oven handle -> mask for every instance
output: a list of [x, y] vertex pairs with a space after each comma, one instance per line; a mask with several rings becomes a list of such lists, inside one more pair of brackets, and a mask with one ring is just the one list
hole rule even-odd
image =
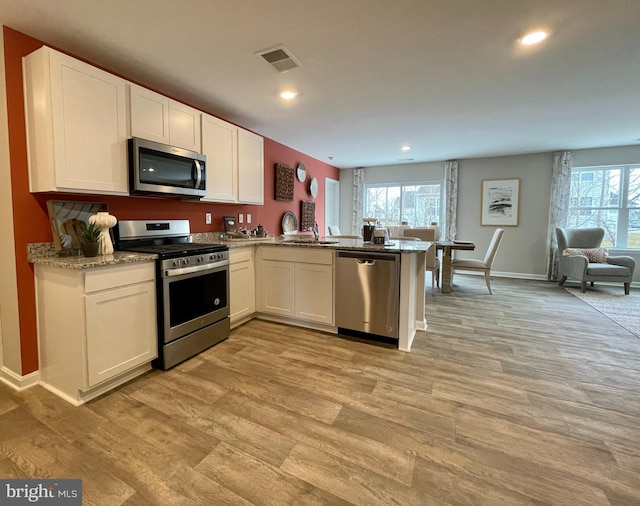
[[179, 268], [164, 269], [162, 273], [162, 278], [168, 278], [199, 272], [218, 269], [225, 267], [229, 265], [229, 260], [226, 260], [218, 262], [201, 265], [191, 266]]

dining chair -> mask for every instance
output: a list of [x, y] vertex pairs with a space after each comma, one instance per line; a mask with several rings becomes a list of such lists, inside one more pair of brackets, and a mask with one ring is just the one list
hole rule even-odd
[[432, 289], [433, 291], [435, 286], [440, 287], [440, 261], [438, 257], [435, 244], [436, 230], [430, 227], [417, 227], [419, 228], [404, 229], [404, 237], [406, 238], [413, 237], [423, 241], [432, 242], [433, 246], [427, 251], [426, 264], [426, 271], [430, 271], [432, 275]]
[[490, 294], [492, 294], [490, 283], [490, 271], [500, 244], [504, 234], [504, 230], [500, 228], [497, 228], [494, 233], [485, 256], [483, 260], [473, 259], [452, 259], [451, 280], [453, 285], [453, 275], [455, 271], [479, 271], [484, 273], [485, 281]]

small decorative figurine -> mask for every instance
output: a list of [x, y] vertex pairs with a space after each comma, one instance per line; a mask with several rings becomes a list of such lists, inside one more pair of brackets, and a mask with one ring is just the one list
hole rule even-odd
[[115, 226], [117, 222], [116, 218], [107, 212], [99, 212], [96, 214], [89, 217], [89, 223], [93, 223], [95, 226], [100, 228], [100, 236], [98, 240], [99, 245], [98, 250], [98, 255], [108, 255], [114, 253], [113, 245], [109, 231], [109, 229]]

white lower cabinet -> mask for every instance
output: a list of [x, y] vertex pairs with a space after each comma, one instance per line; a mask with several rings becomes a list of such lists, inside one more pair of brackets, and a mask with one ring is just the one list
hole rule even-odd
[[253, 247], [237, 249], [230, 250], [230, 266], [229, 270], [230, 288], [230, 323], [233, 324], [251, 315], [255, 312], [255, 277], [253, 255]]
[[298, 248], [263, 246], [258, 249], [258, 311], [268, 314], [290, 317], [299, 320], [334, 325], [334, 285], [333, 276], [334, 254], [333, 250], [324, 250], [316, 248]]
[[157, 339], [155, 273], [154, 262], [122, 265], [83, 270], [76, 270], [40, 265], [35, 265], [40, 355], [40, 380], [42, 385], [76, 405], [95, 397], [149, 369], [151, 361], [157, 357]]
[[261, 285], [261, 291], [260, 310], [266, 313], [279, 315], [293, 317], [295, 313], [294, 303], [295, 299], [294, 294], [294, 278], [295, 268], [293, 264], [283, 261], [263, 260], [260, 267]]
[[294, 316], [298, 319], [333, 325], [333, 265], [318, 265], [301, 263], [295, 264], [294, 285], [295, 309]]

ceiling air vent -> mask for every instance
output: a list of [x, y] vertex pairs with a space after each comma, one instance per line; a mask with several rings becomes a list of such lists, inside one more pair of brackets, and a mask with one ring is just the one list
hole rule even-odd
[[289, 71], [295, 68], [302, 67], [302, 65], [291, 53], [284, 45], [280, 45], [274, 47], [259, 51], [256, 54], [263, 59], [274, 68], [277, 72], [282, 73]]

